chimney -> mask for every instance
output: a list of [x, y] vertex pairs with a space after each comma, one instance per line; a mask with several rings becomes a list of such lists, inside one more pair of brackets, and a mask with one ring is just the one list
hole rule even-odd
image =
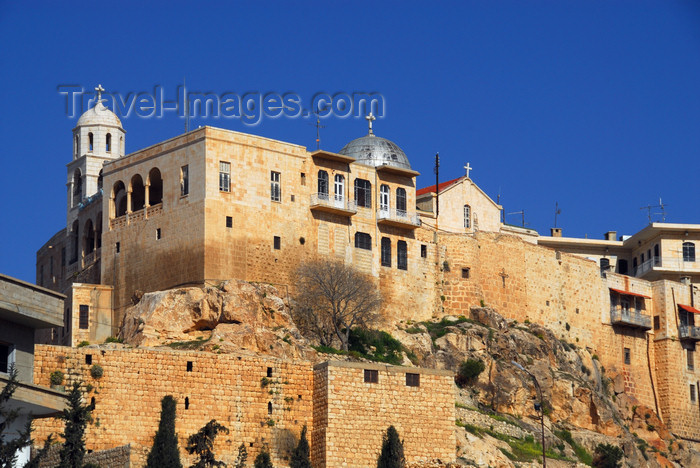
[[691, 283], [691, 277], [689, 276], [682, 276], [680, 279], [681, 284], [688, 285], [692, 284]]
[[615, 231], [609, 231], [604, 234], [604, 239], [608, 241], [615, 241], [617, 236], [617, 232]]
[[552, 228], [550, 229], [551, 233], [551, 237], [562, 237], [562, 229], [560, 228]]

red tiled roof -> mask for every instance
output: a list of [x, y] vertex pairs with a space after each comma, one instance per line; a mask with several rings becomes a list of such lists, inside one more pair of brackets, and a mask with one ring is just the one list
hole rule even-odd
[[[428, 193], [435, 193], [435, 185], [423, 188], [416, 191], [416, 195], [419, 196]], [[442, 191], [456, 182], [462, 179], [461, 177], [455, 179], [441, 183], [439, 185], [439, 190]]]
[[643, 298], [650, 299], [650, 297], [648, 296], [637, 293], [632, 292], [613, 288], [608, 288], [612, 291], [625, 295], [641, 297]]
[[700, 314], [700, 310], [694, 308], [690, 306], [679, 304], [678, 303], [678, 307], [688, 312], [699, 314]]

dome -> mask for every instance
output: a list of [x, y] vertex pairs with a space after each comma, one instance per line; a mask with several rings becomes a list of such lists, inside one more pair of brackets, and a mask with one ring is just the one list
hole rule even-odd
[[102, 102], [98, 102], [94, 107], [82, 114], [77, 123], [77, 126], [96, 125], [101, 125], [121, 128], [121, 123], [116, 114], [102, 104]]
[[370, 165], [375, 167], [385, 165], [393, 166], [404, 169], [412, 169], [407, 157], [401, 148], [391, 141], [371, 133], [363, 137], [355, 139], [344, 146], [338, 153], [353, 157], [360, 163]]

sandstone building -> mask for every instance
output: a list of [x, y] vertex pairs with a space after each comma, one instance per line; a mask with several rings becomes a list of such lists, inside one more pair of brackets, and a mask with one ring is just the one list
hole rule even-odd
[[[608, 232], [603, 240], [563, 238], [558, 230], [550, 237], [501, 223], [501, 207], [486, 195], [468, 175], [418, 190], [416, 176], [405, 153], [395, 143], [375, 135], [372, 129], [337, 152], [308, 150], [301, 146], [212, 127], [200, 128], [126, 155], [124, 130], [118, 118], [100, 102], [81, 117], [74, 132], [73, 157], [67, 168], [67, 225], [37, 252], [37, 283], [67, 295], [64, 324], [41, 336], [46, 343], [74, 346], [81, 341], [101, 342], [118, 332], [125, 309], [144, 292], [195, 284], [214, 283], [231, 278], [276, 284], [293, 292], [292, 273], [300, 261], [315, 256], [339, 259], [373, 275], [386, 301], [382, 313], [387, 323], [467, 313], [470, 307], [485, 303], [511, 319], [543, 323], [567, 340], [589, 348], [606, 368], [617, 368], [625, 377], [625, 391], [654, 409], [677, 436], [692, 441], [700, 440], [700, 381], [695, 369], [695, 345], [700, 339], [700, 323], [696, 327], [695, 314], [700, 313], [700, 264], [694, 250], [700, 242], [700, 225], [653, 223], [631, 237], [616, 238], [616, 233]], [[312, 371], [319, 379], [332, 374], [330, 368]], [[314, 425], [313, 436], [323, 440], [322, 429]], [[330, 460], [337, 455], [327, 449], [322, 456]], [[328, 412], [337, 403], [329, 399]]]

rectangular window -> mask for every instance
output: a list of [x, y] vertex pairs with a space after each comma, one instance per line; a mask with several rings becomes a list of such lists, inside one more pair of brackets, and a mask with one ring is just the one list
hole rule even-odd
[[631, 353], [630, 348], [624, 348], [624, 364], [629, 365], [631, 362]]
[[88, 324], [89, 320], [89, 306], [87, 305], [80, 305], [79, 308], [79, 328], [82, 329], [87, 329], [89, 328]]
[[274, 236], [274, 240], [273, 241], [275, 250], [280, 250], [281, 246], [281, 238], [278, 236]]
[[116, 242], [115, 247], [115, 249], [116, 253], [120, 253], [120, 242]]
[[181, 191], [181, 196], [186, 196], [189, 192], [189, 176], [188, 165], [186, 165], [181, 167], [180, 177]]
[[696, 388], [694, 384], [690, 384], [690, 400], [691, 402], [695, 402], [696, 400]]
[[420, 247], [420, 252], [421, 258], [427, 258], [427, 245], [423, 244]]
[[378, 370], [373, 370], [365, 369], [364, 372], [364, 382], [367, 383], [378, 383]]
[[415, 387], [419, 387], [420, 385], [420, 374], [410, 373], [406, 373], [406, 386]]
[[371, 208], [372, 204], [371, 199], [371, 184], [369, 181], [361, 179], [355, 179], [354, 184], [354, 193], [356, 205], [359, 207], [364, 207]]
[[92, 363], [92, 355], [90, 354], [86, 354], [85, 357], [85, 364], [87, 365], [91, 365]]
[[659, 330], [660, 328], [660, 318], [658, 315], [653, 317], [653, 322], [654, 330]]
[[463, 212], [464, 210], [464, 228], [470, 229], [471, 225], [471, 210], [469, 205], [464, 205]]
[[407, 270], [407, 243], [404, 241], [397, 241], [397, 269]]
[[231, 216], [226, 216], [226, 227], [228, 228], [232, 228], [232, 224], [233, 224]]
[[368, 233], [357, 232], [355, 235], [355, 248], [358, 248], [367, 250], [371, 250], [371, 237]]
[[186, 371], [188, 372], [192, 372], [193, 370], [193, 361], [187, 361], [186, 367]]
[[230, 187], [231, 167], [229, 162], [220, 161], [219, 166], [219, 190], [223, 192], [230, 192]]
[[688, 370], [693, 371], [694, 371], [694, 350], [687, 349], [687, 366]]
[[0, 343], [0, 372], [4, 373], [8, 373], [9, 369], [10, 360], [9, 355], [10, 357], [10, 346], [5, 343]]
[[304, 186], [306, 185], [306, 175], [305, 173], [301, 173], [301, 177], [300, 175], [301, 181], [301, 185]]
[[280, 202], [281, 200], [280, 176], [280, 173], [272, 171], [271, 174], [271, 200], [273, 201]]
[[467, 279], [470, 277], [470, 268], [466, 267], [468, 268], [462, 268], [462, 278]]
[[381, 240], [381, 266], [391, 267], [391, 240], [384, 236]]
[[162, 238], [162, 233], [161, 228], [157, 228], [156, 231], [156, 239], [159, 240]]
[[403, 188], [396, 188], [396, 205], [397, 215], [402, 216], [406, 216], [407, 207], [407, 203], [406, 190]]
[[684, 242], [682, 247], [683, 249], [683, 261], [686, 262], [695, 262], [696, 257], [695, 256], [695, 244], [691, 242]]

